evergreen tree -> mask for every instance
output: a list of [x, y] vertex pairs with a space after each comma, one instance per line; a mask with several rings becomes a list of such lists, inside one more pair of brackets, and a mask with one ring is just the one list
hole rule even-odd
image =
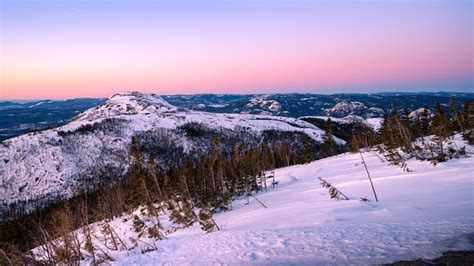
[[397, 143], [399, 147], [402, 147], [407, 153], [411, 153], [415, 150], [413, 150], [412, 141], [412, 135], [411, 131], [409, 127], [409, 112], [407, 108], [405, 108], [404, 113], [404, 117], [402, 117], [402, 121], [401, 122], [396, 111], [393, 112], [392, 121], [393, 137], [395, 138], [395, 142]]
[[328, 118], [325, 123], [325, 132], [323, 136], [322, 155], [325, 157], [333, 156], [335, 154], [334, 149], [335, 143], [333, 139], [332, 128], [332, 122], [330, 118]]
[[420, 133], [422, 137], [427, 136], [429, 132], [430, 122], [430, 117], [429, 110], [427, 106], [425, 106], [420, 116]]
[[451, 97], [450, 100], [450, 111], [449, 126], [449, 130], [453, 132], [454, 131], [463, 130], [463, 129], [456, 107], [453, 97]]
[[435, 106], [434, 111], [434, 116], [433, 116], [430, 128], [430, 133], [435, 135], [439, 137], [445, 138], [445, 137], [449, 136], [448, 129], [447, 130], [448, 125], [448, 121], [443, 112], [440, 104], [438, 102]]
[[149, 159], [147, 166], [148, 174], [148, 179], [152, 182], [154, 186], [150, 186], [155, 188], [155, 193], [157, 199], [160, 200], [164, 200], [164, 195], [161, 188], [156, 175], [155, 162], [154, 156], [150, 154]]
[[466, 100], [464, 103], [463, 111], [461, 116], [461, 124], [464, 132], [463, 134], [463, 138], [467, 141], [468, 141], [470, 145], [474, 145], [474, 100]]
[[173, 224], [176, 228], [187, 228], [193, 225], [197, 218], [195, 213], [194, 212], [192, 205], [189, 201], [185, 200], [180, 200], [182, 201], [176, 201], [174, 204], [171, 200], [168, 204], [169, 204], [169, 209], [171, 210], [169, 219]]
[[420, 118], [417, 116], [413, 124], [412, 129], [413, 137], [416, 138], [421, 137], [422, 135], [422, 127]]
[[456, 108], [454, 100], [452, 96], [451, 95], [449, 104], [450, 106], [450, 116], [453, 117], [456, 113]]
[[351, 153], [358, 153], [359, 151], [359, 147], [355, 134], [353, 133], [350, 141], [348, 145], [349, 149]]
[[146, 186], [145, 182], [145, 178], [140, 165], [140, 154], [138, 144], [136, 138], [132, 137], [129, 153], [130, 162], [129, 175], [128, 179], [125, 185], [126, 201], [130, 206], [135, 207], [139, 205], [148, 201]]
[[265, 170], [272, 169], [274, 166], [274, 162], [269, 147], [268, 138], [266, 137], [264, 137], [261, 148], [261, 157], [260, 157], [262, 161], [262, 169]]
[[379, 136], [380, 142], [386, 145], [387, 146], [391, 146], [391, 132], [389, 119], [387, 114], [386, 113], [383, 115], [383, 119], [379, 132]]
[[[300, 137], [300, 142], [303, 147], [303, 149], [302, 153], [298, 155], [296, 159], [296, 163], [300, 164], [305, 163], [316, 160], [316, 155], [312, 145], [305, 134], [301, 134]], [[290, 152], [289, 149], [288, 152]]]
[[134, 215], [132, 220], [133, 226], [134, 229], [137, 234], [138, 232], [138, 237], [140, 237], [142, 236], [144, 232], [145, 224], [143, 220], [137, 215]]
[[182, 203], [182, 209], [186, 223], [186, 227], [190, 227], [191, 226], [196, 222], [197, 218], [196, 214], [195, 214], [193, 206], [191, 202], [187, 200], [184, 200]]
[[408, 108], [406, 106], [403, 110], [403, 114], [401, 118], [402, 125], [407, 128], [409, 128], [411, 127], [410, 118], [410, 112]]
[[391, 143], [390, 147], [393, 148], [404, 146], [404, 138], [403, 138], [400, 124], [400, 120], [398, 112], [396, 109], [393, 109], [391, 113], [390, 123], [390, 127]]
[[430, 133], [435, 135], [434, 139], [437, 144], [438, 150], [437, 157], [432, 159], [441, 162], [446, 160], [446, 155], [443, 148], [443, 142], [450, 134], [448, 130], [449, 123], [443, 112], [439, 103], [436, 103], [434, 110], [434, 115], [430, 127]]
[[213, 216], [211, 208], [208, 204], [205, 204], [199, 213], [199, 221], [202, 230], [208, 233], [212, 232], [218, 229], [217, 225], [213, 219], [212, 216]]

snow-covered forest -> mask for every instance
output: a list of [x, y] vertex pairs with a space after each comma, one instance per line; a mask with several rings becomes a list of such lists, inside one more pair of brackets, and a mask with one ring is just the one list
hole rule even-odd
[[441, 104], [416, 110], [393, 110], [379, 120], [339, 119], [324, 117], [285, 118], [274, 116], [239, 114], [213, 114], [176, 108], [154, 94], [127, 93], [115, 95], [102, 104], [79, 115], [71, 123], [58, 128], [25, 135], [2, 142], [0, 153], [4, 159], [0, 163], [3, 219], [0, 230], [0, 263], [66, 263], [130, 265], [180, 264], [382, 264], [403, 260], [434, 259], [449, 250], [474, 250], [473, 182], [474, 100], [459, 103], [451, 102], [449, 114], [442, 111]]

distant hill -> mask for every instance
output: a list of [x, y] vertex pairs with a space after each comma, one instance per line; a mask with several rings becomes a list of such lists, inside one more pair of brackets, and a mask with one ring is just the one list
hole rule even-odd
[[[156, 157], [156, 169], [161, 173], [179, 167], [186, 158], [198, 158], [211, 150], [213, 136], [219, 138], [220, 150], [230, 153], [233, 145], [239, 143], [247, 147], [258, 146], [265, 136], [270, 143], [279, 142], [291, 143], [296, 153], [300, 153], [304, 149], [299, 142], [301, 135], [305, 135], [310, 145], [315, 148], [320, 147], [324, 131], [310, 123], [294, 118], [273, 116], [242, 114], [219, 114], [183, 109], [170, 104], [157, 95], [134, 92], [115, 94], [99, 105], [79, 114], [68, 123], [58, 128], [31, 133], [0, 142], [0, 175], [2, 182], [0, 189], [0, 202], [6, 211], [10, 204], [17, 204], [15, 208], [20, 212], [27, 212], [39, 206], [45, 206], [59, 199], [67, 199], [82, 192], [85, 178], [91, 188], [108, 182], [107, 178], [122, 178], [126, 172], [129, 164], [128, 154], [132, 137], [136, 138], [144, 154], [153, 152]], [[336, 143], [345, 144], [343, 140], [335, 138]]]

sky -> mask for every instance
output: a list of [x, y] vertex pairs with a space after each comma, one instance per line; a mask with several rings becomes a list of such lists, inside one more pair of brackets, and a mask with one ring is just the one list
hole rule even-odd
[[349, 92], [409, 91], [474, 91], [474, 60], [473, 49], [474, 1], [468, 0], [273, 0], [171, 0], [167, 1], [137, 0], [124, 1], [114, 0], [0, 0], [0, 49], [0, 99], [22, 99], [92, 97], [108, 96], [116, 92], [136, 90], [161, 94], [224, 93], [265, 93], [298, 92], [326, 93]]

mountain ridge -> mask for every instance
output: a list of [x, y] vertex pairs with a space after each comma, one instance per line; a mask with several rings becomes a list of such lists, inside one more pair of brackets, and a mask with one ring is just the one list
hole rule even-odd
[[[210, 136], [216, 135], [222, 139], [221, 149], [228, 148], [239, 142], [254, 146], [259, 144], [264, 136], [269, 136], [270, 141], [298, 141], [302, 133], [307, 136], [313, 145], [321, 145], [324, 132], [319, 128], [307, 122], [293, 118], [245, 114], [220, 114], [181, 109], [174, 107], [156, 95], [137, 93], [124, 93], [111, 97], [98, 107], [94, 107], [80, 114], [68, 124], [56, 128], [34, 133], [30, 133], [7, 140], [0, 143], [0, 185], [0, 201], [6, 210], [8, 205], [20, 203], [27, 212], [37, 205], [44, 205], [58, 199], [66, 199], [83, 192], [85, 179], [91, 187], [107, 181], [102, 177], [122, 179], [128, 168], [128, 152], [132, 136], [136, 137], [145, 151], [163, 151], [156, 158], [157, 167], [163, 171], [178, 166], [188, 156], [199, 156], [208, 152], [211, 145]], [[343, 140], [335, 138], [336, 143], [344, 144]], [[286, 134], [275, 134], [271, 132], [278, 132]]]

